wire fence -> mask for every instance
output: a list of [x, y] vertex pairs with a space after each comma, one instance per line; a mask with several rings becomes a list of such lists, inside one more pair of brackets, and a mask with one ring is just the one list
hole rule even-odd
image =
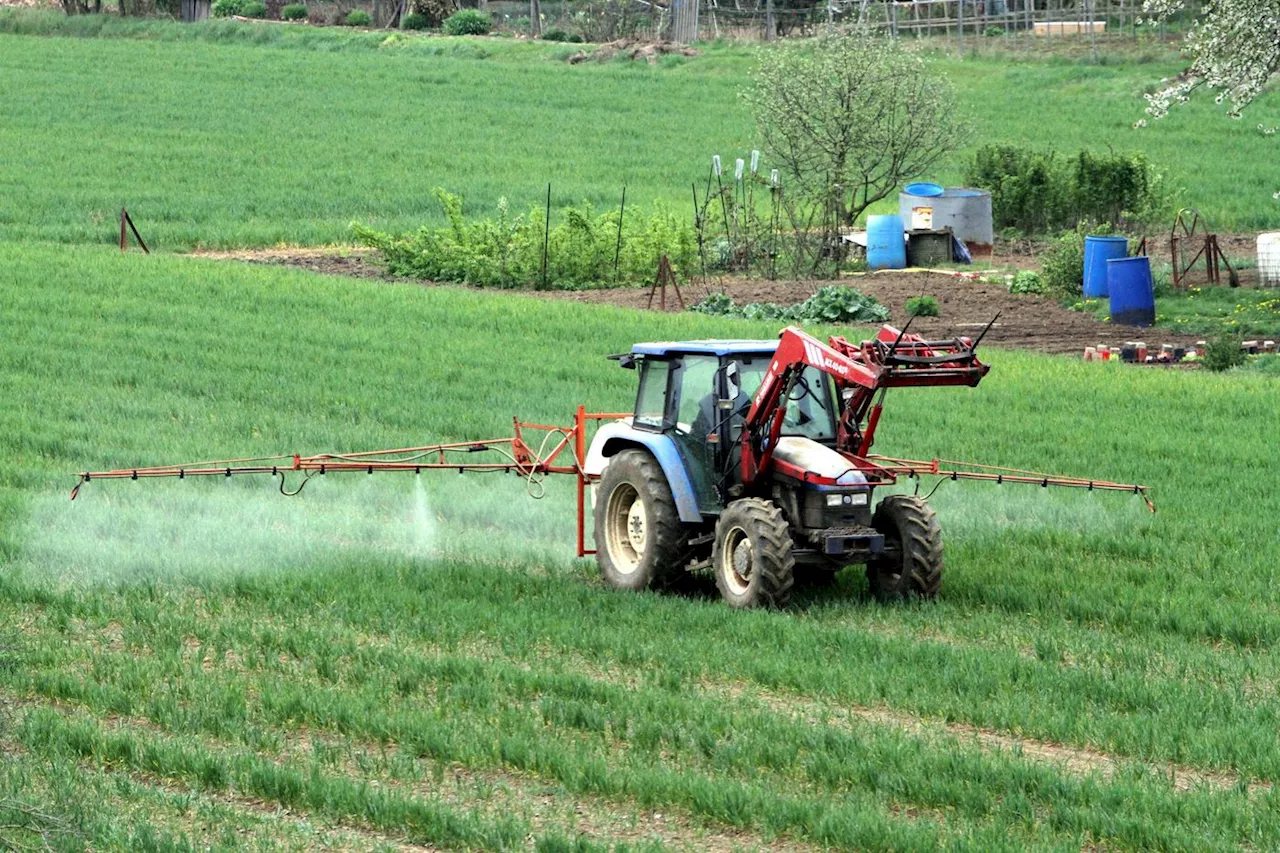
[[1056, 40], [1099, 42], [1157, 37], [1163, 39], [1180, 33], [1199, 10], [1196, 3], [1169, 20], [1148, 24], [1142, 12], [1142, 0], [896, 0], [833, 0], [800, 6], [785, 0], [670, 0], [668, 4], [641, 2], [645, 15], [635, 36], [688, 42], [699, 39], [760, 39], [821, 34], [824, 30], [861, 23], [895, 38], [951, 39], [963, 47], [966, 39], [995, 37], [1052, 47]]

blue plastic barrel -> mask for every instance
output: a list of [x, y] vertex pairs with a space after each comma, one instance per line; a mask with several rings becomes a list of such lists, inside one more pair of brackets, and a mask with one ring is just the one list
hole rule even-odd
[[869, 269], [901, 269], [906, 267], [906, 256], [903, 220], [898, 214], [890, 215], [872, 215], [867, 218], [867, 264]]
[[1127, 238], [1110, 236], [1086, 236], [1084, 250], [1083, 285], [1083, 294], [1085, 298], [1104, 298], [1108, 296], [1107, 279], [1107, 261], [1116, 258], [1124, 258], [1127, 254]]
[[907, 194], [919, 197], [937, 197], [943, 195], [945, 188], [938, 184], [929, 182], [918, 182], [906, 185], [904, 190]]
[[1152, 275], [1148, 256], [1138, 256], [1107, 260], [1106, 264], [1108, 289], [1110, 302], [1110, 318], [1112, 323], [1144, 327], [1153, 325], [1155, 320], [1155, 305]]

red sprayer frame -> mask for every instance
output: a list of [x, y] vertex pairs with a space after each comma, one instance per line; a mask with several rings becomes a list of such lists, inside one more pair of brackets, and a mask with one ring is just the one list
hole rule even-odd
[[[596, 479], [585, 472], [587, 426], [590, 421], [617, 420], [628, 417], [631, 413], [592, 413], [579, 406], [572, 426], [566, 427], [525, 422], [513, 417], [514, 436], [507, 438], [441, 444], [366, 452], [304, 456], [298, 454], [208, 461], [173, 465], [121, 469], [80, 473], [80, 481], [71, 492], [71, 500], [75, 499], [84, 483], [99, 479], [128, 479], [208, 477], [228, 477], [249, 474], [267, 474], [280, 477], [281, 494], [296, 495], [313, 475], [334, 472], [386, 472], [395, 471], [419, 473], [424, 470], [503, 471], [525, 477], [533, 490], [546, 474], [573, 474], [577, 480], [577, 555], [584, 556], [594, 554], [595, 550], [586, 548], [586, 488]], [[498, 453], [505, 458], [500, 462], [472, 462], [459, 459], [459, 454]], [[303, 480], [293, 492], [287, 491], [285, 477], [289, 472], [302, 472]], [[523, 438], [526, 429], [546, 433], [536, 450]], [[571, 445], [573, 458], [572, 464], [557, 464], [556, 459]]]

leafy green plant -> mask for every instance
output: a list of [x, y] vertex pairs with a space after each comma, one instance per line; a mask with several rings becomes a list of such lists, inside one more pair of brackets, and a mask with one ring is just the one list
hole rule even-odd
[[1014, 294], [1039, 294], [1044, 292], [1048, 289], [1046, 283], [1039, 274], [1030, 270], [1021, 270], [1015, 274], [1009, 285], [1009, 293]]
[[443, 25], [445, 33], [452, 36], [475, 35], [486, 35], [492, 30], [492, 20], [487, 13], [474, 9], [463, 9], [456, 12], [445, 19]]
[[1014, 228], [1029, 235], [1068, 227], [1078, 219], [1088, 219], [1117, 228], [1127, 224], [1153, 221], [1167, 212], [1172, 197], [1163, 177], [1142, 154], [1096, 154], [1082, 149], [1071, 162], [1061, 159], [1051, 150], [1039, 150], [1011, 145], [992, 145], [980, 147], [966, 169], [965, 182], [992, 191], [993, 222], [998, 229]]
[[547, 244], [547, 285], [557, 289], [573, 289], [613, 283], [652, 281], [661, 257], [666, 254], [678, 276], [691, 273], [697, 254], [695, 237], [689, 225], [662, 206], [656, 206], [648, 216], [631, 213], [624, 218], [620, 251], [618, 245], [618, 212], [612, 211], [597, 215], [588, 203], [563, 209], [561, 221], [546, 232], [545, 211], [537, 205], [524, 216], [512, 216], [506, 199], [499, 199], [496, 219], [468, 219], [463, 213], [463, 197], [438, 188], [435, 193], [449, 224], [443, 228], [422, 228], [413, 234], [393, 236], [356, 224], [352, 227], [358, 240], [379, 250], [390, 273], [438, 281], [458, 281], [476, 285], [504, 287], [541, 286], [544, 236]]
[[241, 15], [245, 4], [245, 0], [215, 0], [211, 8], [211, 13], [213, 17], [232, 17]]
[[293, 21], [307, 19], [308, 15], [308, 9], [305, 3], [291, 3], [281, 7], [281, 19]]
[[906, 300], [905, 308], [909, 316], [939, 317], [941, 313], [939, 304], [936, 298], [928, 295], [917, 296]]
[[1072, 229], [1065, 231], [1054, 240], [1049, 248], [1041, 258], [1043, 280], [1046, 290], [1054, 292], [1064, 297], [1079, 297], [1083, 294], [1084, 250], [1086, 236], [1107, 235], [1115, 234], [1116, 230], [1105, 225], [1098, 225], [1086, 220], [1081, 220]]
[[847, 286], [832, 285], [823, 287], [805, 301], [789, 306], [783, 306], [773, 303], [750, 303], [739, 308], [728, 294], [720, 293], [712, 294], [690, 309], [700, 313], [757, 320], [776, 320], [805, 323], [874, 323], [887, 321], [890, 311], [875, 299]]
[[356, 9], [348, 13], [343, 22], [345, 26], [356, 27], [367, 27], [371, 25], [372, 21], [370, 14], [366, 10]]
[[543, 40], [554, 42], [567, 42], [569, 39], [569, 33], [563, 29], [555, 28], [545, 30], [541, 36]]
[[1216, 372], [1222, 372], [1243, 365], [1248, 357], [1241, 345], [1242, 338], [1224, 335], [1209, 340], [1205, 349], [1205, 354], [1201, 362], [1206, 369]]
[[242, 7], [240, 14], [245, 17], [257, 19], [262, 19], [267, 17], [268, 9], [265, 3], [260, 0], [248, 0]]
[[418, 31], [429, 29], [431, 25], [431, 21], [426, 14], [419, 12], [411, 12], [402, 19], [402, 29]]

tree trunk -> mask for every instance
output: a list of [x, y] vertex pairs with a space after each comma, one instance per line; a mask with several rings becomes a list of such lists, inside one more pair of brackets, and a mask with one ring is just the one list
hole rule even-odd
[[765, 41], [774, 41], [777, 37], [777, 25], [774, 10], [774, 0], [766, 0]]
[[535, 38], [539, 38], [542, 33], [540, 18], [540, 5], [539, 0], [530, 0], [530, 17], [531, 35]]

